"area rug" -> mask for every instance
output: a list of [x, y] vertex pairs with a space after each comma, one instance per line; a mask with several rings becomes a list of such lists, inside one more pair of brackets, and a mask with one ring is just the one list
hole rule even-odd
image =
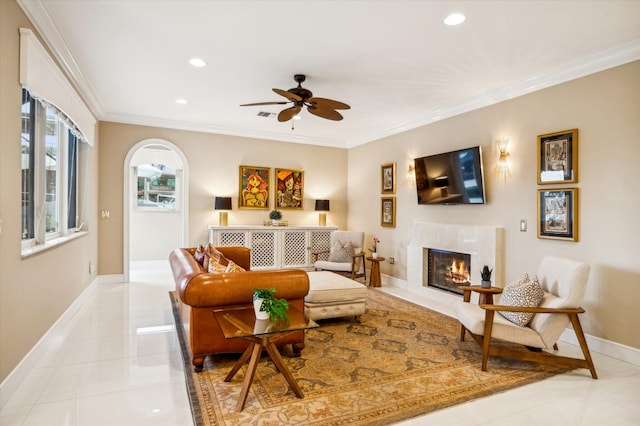
[[[240, 412], [234, 411], [244, 376], [245, 367], [228, 383], [222, 381], [239, 355], [228, 354], [207, 357], [203, 372], [193, 372], [180, 321], [176, 321], [183, 350], [186, 377], [196, 425], [386, 425], [541, 380], [571, 369], [510, 359], [490, 358], [487, 373], [480, 370], [481, 354], [478, 346], [469, 336], [464, 343], [459, 341], [460, 324], [454, 319], [374, 289], [369, 289], [366, 312], [359, 323], [349, 319], [319, 320], [320, 327], [306, 331], [305, 346], [301, 356], [296, 358], [288, 346], [281, 348], [284, 360], [304, 392], [304, 399], [298, 399], [265, 353], [260, 361], [244, 410]], [[174, 317], [177, 312], [173, 293]]]

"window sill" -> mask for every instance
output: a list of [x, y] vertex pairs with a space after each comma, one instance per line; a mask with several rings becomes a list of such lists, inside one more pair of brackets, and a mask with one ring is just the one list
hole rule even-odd
[[43, 244], [36, 245], [22, 249], [21, 258], [24, 259], [37, 254], [41, 253], [82, 237], [88, 235], [88, 231], [80, 231], [71, 234], [53, 239], [48, 241]]

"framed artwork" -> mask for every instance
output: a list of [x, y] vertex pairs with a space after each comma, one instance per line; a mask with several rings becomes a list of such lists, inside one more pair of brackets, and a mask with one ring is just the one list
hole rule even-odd
[[276, 209], [303, 209], [304, 172], [299, 170], [282, 169], [276, 168], [275, 170], [276, 192]]
[[266, 167], [252, 166], [239, 166], [239, 200], [238, 204], [239, 208], [258, 209], [269, 209], [270, 168]]
[[578, 129], [572, 129], [538, 136], [538, 173], [537, 180], [538, 184], [574, 183], [578, 181]]
[[578, 234], [578, 188], [561, 188], [563, 189], [543, 190], [545, 189], [538, 190], [538, 238], [545, 239], [552, 239], [572, 241], [576, 242], [579, 241]]
[[396, 227], [396, 197], [382, 197], [381, 200], [381, 226], [386, 227]]
[[396, 162], [381, 165], [381, 194], [396, 194]]

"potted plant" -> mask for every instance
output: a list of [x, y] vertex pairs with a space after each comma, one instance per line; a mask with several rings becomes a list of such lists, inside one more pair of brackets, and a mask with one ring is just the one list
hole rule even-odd
[[483, 269], [481, 271], [481, 279], [482, 277], [481, 286], [483, 288], [490, 288], [491, 286], [491, 279], [492, 269], [489, 268], [488, 265], [484, 265]]
[[282, 214], [280, 211], [276, 210], [272, 210], [269, 214], [269, 217], [272, 221], [273, 226], [277, 226], [279, 222], [282, 218]]
[[373, 259], [378, 257], [377, 246], [377, 245], [380, 241], [377, 237], [373, 237], [373, 244], [372, 248], [368, 249], [371, 251]]
[[289, 306], [286, 299], [279, 299], [274, 296], [277, 291], [273, 288], [269, 289], [265, 288], [255, 288], [253, 296], [253, 301], [256, 318], [260, 320], [270, 319], [273, 324], [283, 320], [290, 321], [287, 313]]

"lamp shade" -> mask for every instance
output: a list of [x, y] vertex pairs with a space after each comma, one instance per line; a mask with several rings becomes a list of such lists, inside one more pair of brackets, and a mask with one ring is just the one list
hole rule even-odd
[[316, 200], [315, 203], [315, 211], [329, 211], [330, 209], [330, 200]]
[[448, 176], [441, 176], [436, 178], [435, 179], [435, 185], [437, 188], [441, 188], [449, 186], [450, 183], [449, 182]]
[[231, 210], [232, 208], [232, 204], [231, 197], [215, 197], [215, 207], [214, 205], [215, 210]]

